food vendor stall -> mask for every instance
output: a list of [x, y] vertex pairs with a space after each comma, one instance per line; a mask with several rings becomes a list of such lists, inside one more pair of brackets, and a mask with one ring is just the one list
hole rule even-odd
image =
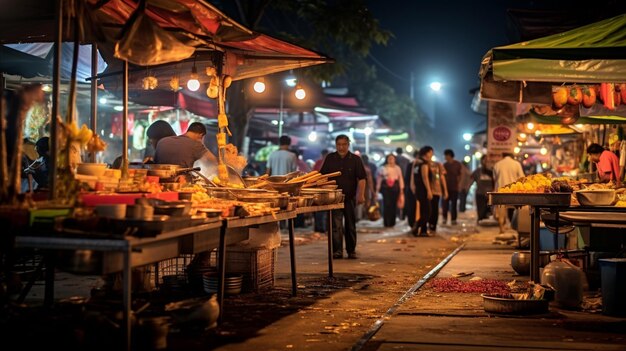
[[[492, 48], [484, 57], [480, 68], [481, 88], [481, 99], [518, 104], [531, 104], [538, 119], [573, 127], [591, 120], [601, 120], [604, 124], [621, 123], [626, 115], [626, 105], [620, 104], [622, 90], [626, 94], [626, 75], [626, 15], [621, 15], [562, 33], [511, 45]], [[619, 219], [624, 215], [624, 208], [606, 205], [615, 204], [616, 194], [621, 189], [612, 189], [614, 197], [609, 203], [590, 203], [580, 206], [571, 200], [578, 200], [578, 195], [571, 196], [591, 186], [569, 179], [554, 179], [553, 181], [567, 181], [570, 186], [568, 191], [555, 190], [551, 184], [538, 185], [523, 178], [503, 193], [499, 191], [491, 194], [491, 204], [517, 206], [526, 205], [531, 206], [531, 279], [537, 282], [539, 278], [539, 224], [542, 210], [555, 213], [557, 225], [561, 214], [566, 212], [565, 217], [571, 219], [576, 218], [576, 223], [609, 223], [605, 220], [612, 217], [611, 225], [623, 225]], [[512, 192], [515, 196], [508, 196], [507, 192]], [[587, 220], [583, 221], [580, 216], [586, 216]]]
[[[51, 149], [53, 157], [52, 182], [49, 202], [33, 204], [40, 208], [63, 206], [70, 215], [52, 219], [44, 229], [31, 230], [28, 221], [16, 224], [11, 215], [16, 212], [32, 217], [32, 210], [27, 206], [3, 209], [2, 220], [11, 222], [17, 247], [44, 250], [53, 257], [56, 250], [103, 251], [99, 273], [122, 272], [123, 290], [123, 329], [126, 349], [130, 349], [131, 285], [131, 269], [188, 253], [195, 253], [218, 248], [220, 282], [217, 294], [221, 303], [224, 292], [226, 245], [247, 238], [249, 226], [295, 218], [298, 206], [280, 189], [280, 185], [269, 182], [249, 189], [234, 181], [228, 163], [238, 157], [226, 141], [230, 133], [225, 108], [226, 91], [232, 81], [297, 68], [330, 62], [327, 57], [297, 46], [247, 29], [226, 16], [209, 3], [182, 0], [163, 2], [109, 1], [57, 2], [55, 27], [48, 21], [16, 30], [3, 31], [3, 42], [19, 41], [32, 35], [56, 43], [51, 128]], [[200, 84], [208, 83], [207, 95], [217, 100], [219, 162], [217, 176], [210, 178], [202, 177], [190, 188], [178, 189], [167, 177], [151, 174], [148, 168], [129, 165], [126, 153], [122, 153], [122, 169], [116, 173], [96, 165], [78, 173], [85, 148], [93, 154], [107, 147], [93, 131], [97, 125], [94, 112], [90, 129], [84, 124], [80, 129], [72, 112], [76, 97], [76, 75], [73, 71], [66, 119], [59, 118], [60, 82], [59, 78], [60, 44], [64, 39], [63, 24], [69, 24], [74, 30], [72, 38], [76, 46], [81, 40], [97, 43], [108, 64], [106, 73], [92, 77], [92, 87], [101, 83], [114, 89], [119, 85], [123, 93], [123, 150], [127, 149], [128, 94], [130, 85], [139, 80], [147, 89], [152, 89], [160, 82], [169, 82], [169, 87], [178, 91], [181, 82], [195, 79]], [[317, 204], [299, 207], [301, 212], [342, 208], [340, 191], [332, 191], [332, 199], [321, 186], [312, 198]], [[47, 268], [46, 302], [52, 302], [54, 264]], [[293, 292], [296, 288], [293, 225], [290, 226]], [[160, 207], [164, 211], [185, 209], [185, 213], [157, 213]], [[16, 195], [12, 191], [2, 193], [4, 206], [6, 197]], [[245, 197], [262, 193], [265, 199]], [[329, 249], [329, 272], [332, 276], [332, 263]], [[183, 193], [190, 196], [190, 200], [180, 200]], [[98, 98], [92, 89], [92, 103]], [[165, 183], [171, 184], [172, 189], [164, 189]], [[11, 204], [21, 200], [13, 196]], [[309, 182], [313, 189], [318, 183]], [[74, 50], [74, 64], [78, 50]]]

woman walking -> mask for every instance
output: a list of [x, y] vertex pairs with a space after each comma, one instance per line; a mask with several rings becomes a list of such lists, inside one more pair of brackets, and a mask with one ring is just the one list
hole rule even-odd
[[430, 202], [433, 198], [430, 182], [432, 175], [430, 164], [433, 153], [433, 148], [429, 146], [425, 146], [420, 149], [419, 156], [412, 164], [411, 190], [414, 194], [419, 208], [419, 219], [417, 219], [412, 231], [413, 236], [428, 236], [427, 231], [427, 227], [430, 214]]
[[376, 191], [382, 193], [383, 199], [383, 211], [384, 227], [391, 227], [395, 226], [396, 220], [396, 216], [398, 205], [398, 201], [403, 202], [404, 200], [404, 181], [402, 171], [396, 163], [396, 158], [392, 153], [386, 156], [384, 164], [378, 169]]

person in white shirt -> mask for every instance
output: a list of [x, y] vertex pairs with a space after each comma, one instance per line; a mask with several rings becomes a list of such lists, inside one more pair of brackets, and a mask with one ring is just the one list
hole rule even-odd
[[[501, 187], [512, 183], [525, 176], [521, 163], [514, 159], [512, 154], [508, 153], [502, 153], [503, 158], [494, 165], [493, 170], [496, 191]], [[500, 233], [504, 233], [504, 229], [507, 218], [508, 218], [509, 222], [512, 220], [514, 208], [508, 208], [505, 206], [496, 206], [495, 211], [495, 217], [497, 218], [499, 225]]]

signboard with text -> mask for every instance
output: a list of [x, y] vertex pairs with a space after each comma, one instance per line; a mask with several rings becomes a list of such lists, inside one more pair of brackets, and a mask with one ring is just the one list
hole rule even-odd
[[492, 164], [500, 160], [503, 152], [513, 153], [514, 149], [517, 144], [517, 136], [515, 118], [515, 105], [511, 103], [506, 103], [493, 101], [489, 101], [487, 110], [488, 118], [488, 128], [487, 139], [488, 157], [487, 161]]

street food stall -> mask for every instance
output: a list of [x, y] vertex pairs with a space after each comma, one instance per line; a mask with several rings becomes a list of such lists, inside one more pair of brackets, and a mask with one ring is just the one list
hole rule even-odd
[[[18, 192], [19, 186], [21, 144], [16, 143], [9, 156], [4, 148], [0, 154], [1, 174], [3, 179], [1, 197], [0, 219], [11, 231], [9, 243], [3, 246], [2, 254], [9, 257], [2, 273], [11, 270], [10, 261], [18, 249], [33, 249], [43, 253], [46, 277], [45, 304], [54, 302], [54, 271], [59, 267], [81, 273], [110, 274], [122, 272], [122, 291], [124, 348], [131, 349], [131, 269], [152, 264], [184, 254], [197, 254], [217, 249], [218, 303], [222, 302], [225, 290], [226, 245], [248, 239], [251, 227], [288, 219], [290, 244], [293, 294], [297, 294], [293, 221], [297, 214], [343, 208], [343, 195], [332, 179], [340, 174], [324, 175], [314, 172], [278, 179], [261, 179], [247, 184], [233, 169], [245, 161], [227, 141], [230, 134], [225, 106], [226, 92], [232, 81], [329, 62], [329, 58], [298, 46], [250, 30], [237, 23], [206, 2], [180, 0], [167, 2], [117, 0], [103, 3], [98, 1], [58, 2], [53, 20], [4, 31], [1, 39], [4, 44], [35, 37], [40, 41], [52, 41], [56, 44], [52, 90], [51, 147], [51, 184], [47, 200]], [[176, 92], [192, 80], [206, 85], [206, 94], [217, 102], [218, 133], [216, 137], [219, 148], [217, 174], [206, 176], [193, 169], [182, 169], [175, 165], [129, 165], [127, 153], [122, 153], [121, 170], [108, 169], [105, 164], [82, 162], [92, 155], [108, 147], [98, 136], [96, 114], [97, 86], [103, 84], [105, 89], [121, 89], [123, 101], [122, 120], [123, 150], [128, 149], [128, 92], [132, 84], [139, 84], [146, 90], [156, 89], [161, 83]], [[76, 76], [74, 68], [70, 83], [67, 116], [60, 117], [60, 43], [68, 39], [74, 41], [75, 47], [82, 41], [92, 42], [107, 60], [107, 70], [98, 76], [92, 68], [92, 106], [91, 127], [78, 125], [73, 107], [76, 101]], [[44, 97], [41, 85], [21, 88], [16, 95], [17, 113], [9, 116], [11, 130], [20, 142], [24, 116], [35, 101]], [[69, 252], [73, 259], [89, 257], [82, 265], [67, 265], [59, 258]], [[332, 277], [332, 241], [329, 236], [328, 264]], [[190, 182], [178, 182], [178, 175], [189, 174]], [[78, 50], [74, 50], [73, 65], [75, 69]], [[0, 111], [4, 117], [6, 109], [2, 100]], [[61, 30], [66, 25], [74, 31]], [[39, 10], [51, 10], [47, 5]], [[2, 124], [2, 139], [6, 129]]]
[[[626, 94], [626, 15], [621, 15], [566, 32], [516, 44], [493, 48], [484, 56], [480, 70], [482, 98], [491, 101], [530, 106], [532, 119], [526, 122], [560, 124], [583, 134], [581, 149], [586, 151], [587, 143], [596, 142], [606, 146], [610, 140], [623, 142], [620, 123], [624, 123], [626, 107], [621, 99], [622, 93]], [[489, 194], [491, 205], [518, 206], [531, 206], [531, 280], [539, 283], [539, 223], [550, 224], [557, 238], [564, 225], [597, 226], [621, 228], [622, 235], [626, 217], [626, 210], [623, 206], [624, 190], [619, 183], [596, 183], [585, 177], [554, 177], [550, 174], [537, 174], [524, 177]], [[592, 123], [601, 123], [602, 127], [586, 127]], [[623, 149], [618, 147], [617, 151], [624, 157]]]

